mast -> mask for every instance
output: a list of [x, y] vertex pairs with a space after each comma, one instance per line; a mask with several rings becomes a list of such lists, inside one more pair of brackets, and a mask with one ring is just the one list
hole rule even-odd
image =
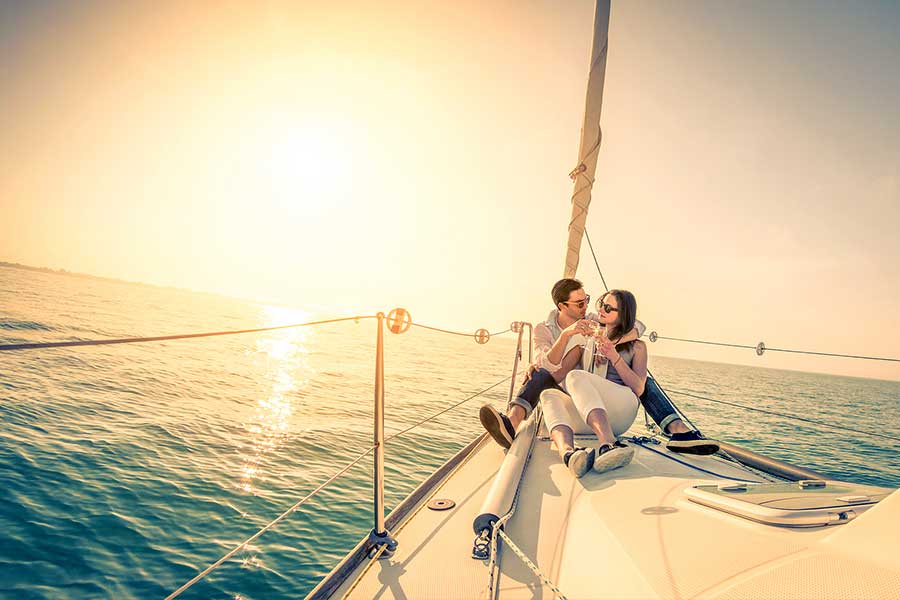
[[600, 121], [607, 56], [610, 9], [610, 0], [597, 0], [595, 9], [593, 42], [585, 106], [585, 115], [582, 127], [577, 167], [569, 174], [574, 181], [574, 190], [572, 198], [572, 211], [568, 229], [569, 233], [563, 277], [574, 277], [577, 271], [580, 254], [580, 248], [591, 198], [591, 191], [594, 180], [598, 155], [602, 136]]

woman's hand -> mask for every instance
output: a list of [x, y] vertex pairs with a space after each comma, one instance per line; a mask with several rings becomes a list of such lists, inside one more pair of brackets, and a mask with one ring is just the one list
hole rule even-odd
[[595, 328], [599, 325], [596, 321], [585, 319], [581, 319], [572, 324], [563, 331], [563, 333], [568, 333], [569, 336], [579, 335], [590, 336], [595, 334]]
[[610, 364], [614, 364], [619, 360], [620, 356], [615, 347], [616, 345], [613, 341], [603, 338], [599, 346], [600, 354], [608, 359]]

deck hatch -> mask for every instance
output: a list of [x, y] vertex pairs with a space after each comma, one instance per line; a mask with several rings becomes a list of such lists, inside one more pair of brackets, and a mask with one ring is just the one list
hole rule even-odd
[[686, 494], [693, 502], [731, 514], [766, 524], [791, 527], [814, 527], [848, 522], [851, 518], [868, 509], [890, 493], [887, 489], [850, 483], [829, 481], [810, 485], [801, 486], [796, 483], [773, 483], [745, 484], [738, 482], [727, 482], [716, 485], [699, 485], [688, 488]]

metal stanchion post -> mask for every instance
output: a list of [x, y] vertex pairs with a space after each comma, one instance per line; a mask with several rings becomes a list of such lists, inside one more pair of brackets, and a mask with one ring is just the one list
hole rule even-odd
[[383, 545], [387, 546], [380, 556], [384, 558], [391, 556], [397, 547], [397, 541], [393, 539], [385, 528], [384, 509], [384, 367], [383, 358], [384, 350], [383, 346], [384, 314], [379, 311], [377, 318], [376, 362], [375, 377], [374, 440], [375, 449], [373, 485], [374, 497], [374, 527], [368, 538], [373, 544], [371, 552], [373, 554]]

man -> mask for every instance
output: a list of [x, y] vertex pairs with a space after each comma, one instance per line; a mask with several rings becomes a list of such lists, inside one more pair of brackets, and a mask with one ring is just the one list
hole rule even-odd
[[[550, 294], [556, 307], [550, 313], [546, 321], [534, 327], [535, 362], [530, 367], [524, 383], [508, 407], [505, 416], [488, 404], [480, 408], [481, 423], [497, 443], [505, 448], [510, 448], [520, 423], [528, 417], [539, 400], [541, 392], [548, 389], [557, 389], [565, 392], [563, 383], [568, 372], [579, 366], [579, 353], [566, 353], [575, 335], [588, 335], [596, 318], [587, 320], [587, 309], [590, 299], [579, 280], [568, 278], [555, 282]], [[665, 433], [671, 435], [666, 447], [673, 452], [705, 455], [717, 452], [720, 445], [686, 426], [669, 400], [661, 393], [643, 393], [641, 401], [648, 413]], [[641, 337], [646, 327], [638, 320], [634, 329], [619, 341], [623, 342]]]

